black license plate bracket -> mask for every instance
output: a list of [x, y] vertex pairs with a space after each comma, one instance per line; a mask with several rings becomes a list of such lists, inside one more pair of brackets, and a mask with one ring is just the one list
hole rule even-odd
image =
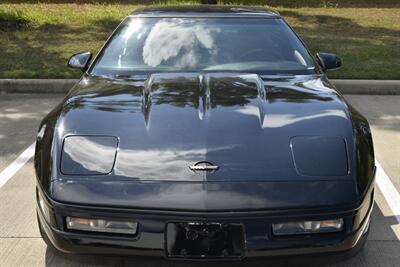
[[166, 249], [167, 257], [172, 258], [192, 258], [197, 259], [216, 258], [242, 258], [244, 255], [244, 229], [242, 224], [238, 223], [197, 222], [174, 222], [172, 223], [168, 223], [166, 229]]

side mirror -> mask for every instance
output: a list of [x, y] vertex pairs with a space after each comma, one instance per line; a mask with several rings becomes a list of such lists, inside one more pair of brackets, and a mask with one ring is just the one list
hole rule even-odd
[[319, 62], [324, 71], [329, 70], [334, 70], [339, 68], [342, 66], [342, 62], [341, 60], [336, 54], [332, 53], [324, 53], [320, 52], [316, 54], [317, 59]]
[[68, 67], [75, 69], [79, 69], [83, 71], [85, 71], [87, 68], [92, 57], [92, 54], [89, 52], [84, 52], [75, 54], [73, 56], [72, 55], [68, 62]]

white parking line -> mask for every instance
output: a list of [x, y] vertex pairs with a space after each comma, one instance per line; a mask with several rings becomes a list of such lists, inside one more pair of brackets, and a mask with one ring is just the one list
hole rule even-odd
[[24, 166], [26, 162], [27, 162], [33, 157], [35, 149], [35, 141], [34, 143], [30, 145], [27, 149], [20, 154], [17, 159], [16, 159], [5, 169], [0, 173], [0, 188], [11, 178], [18, 172], [18, 170]]
[[397, 220], [400, 225], [400, 196], [399, 192], [398, 192], [390, 179], [387, 175], [378, 161], [376, 161], [376, 183], [380, 189], [389, 206]]

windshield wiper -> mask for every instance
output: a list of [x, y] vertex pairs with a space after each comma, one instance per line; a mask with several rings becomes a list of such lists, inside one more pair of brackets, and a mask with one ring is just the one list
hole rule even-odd
[[126, 80], [133, 81], [144, 81], [148, 79], [148, 75], [137, 75], [121, 74], [115, 74], [114, 77], [116, 79]]

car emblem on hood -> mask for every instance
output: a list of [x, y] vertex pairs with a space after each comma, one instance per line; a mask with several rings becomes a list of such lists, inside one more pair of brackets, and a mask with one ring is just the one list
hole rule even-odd
[[190, 169], [194, 171], [215, 171], [219, 169], [219, 166], [214, 165], [210, 162], [206, 161], [202, 161], [198, 162], [193, 165], [189, 166]]

